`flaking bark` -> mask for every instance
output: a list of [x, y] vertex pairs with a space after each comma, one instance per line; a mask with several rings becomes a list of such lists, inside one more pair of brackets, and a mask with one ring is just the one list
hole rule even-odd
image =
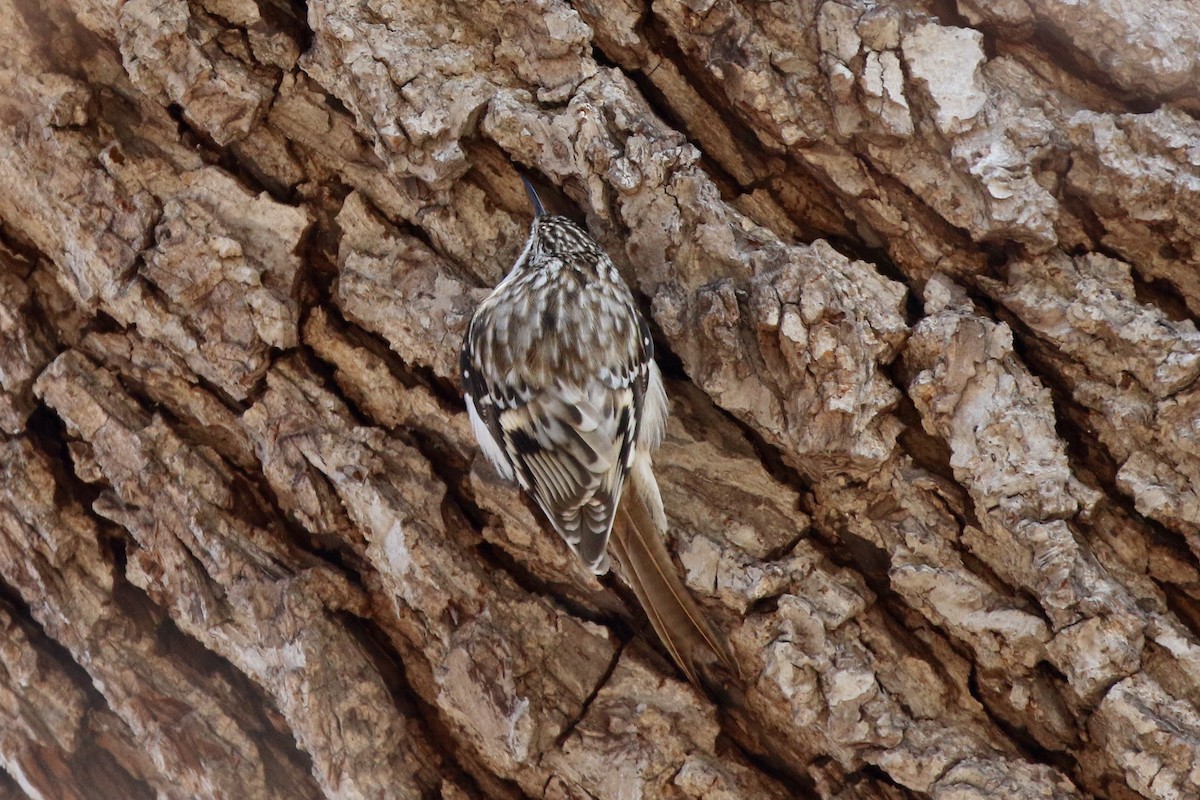
[[[0, 798], [939, 798], [1186, 798], [1200, 795], [1200, 278], [1199, 12], [1191, 3], [909, 2], [370, 2], [0, 0], [0, 528]], [[581, 219], [611, 254], [652, 320], [673, 412], [656, 464], [681, 574], [728, 640], [746, 683], [704, 698], [672, 669], [622, 586], [582, 568], [523, 498], [480, 460], [457, 390], [457, 352], [470, 311], [519, 253], [529, 221], [517, 170], [534, 175], [554, 209]]]

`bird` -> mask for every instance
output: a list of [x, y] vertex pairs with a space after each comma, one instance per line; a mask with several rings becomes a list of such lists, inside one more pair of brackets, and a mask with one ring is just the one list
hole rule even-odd
[[465, 403], [480, 450], [504, 478], [516, 481], [583, 564], [598, 576], [609, 572], [611, 554], [668, 653], [693, 685], [699, 687], [702, 667], [737, 674], [729, 649], [681, 581], [664, 542], [668, 524], [650, 456], [664, 437], [668, 401], [648, 324], [610, 257], [585, 229], [563, 216], [548, 214], [528, 176], [521, 175], [534, 213], [527, 242], [511, 269], [475, 311], [466, 329], [460, 361]]

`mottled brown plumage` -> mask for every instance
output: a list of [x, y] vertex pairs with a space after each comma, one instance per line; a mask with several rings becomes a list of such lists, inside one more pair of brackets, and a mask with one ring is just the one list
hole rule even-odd
[[622, 572], [672, 656], [693, 682], [698, 682], [697, 665], [718, 660], [733, 671], [729, 653], [682, 584], [663, 542], [667, 522], [649, 457], [663, 436], [667, 406], [648, 327], [611, 260], [585, 230], [563, 217], [546, 215], [531, 185], [525, 181], [536, 212], [527, 244], [509, 273], [474, 313], [462, 350], [461, 365], [465, 399], [481, 449], [504, 475], [517, 480], [576, 554], [598, 575], [607, 571], [610, 540]]

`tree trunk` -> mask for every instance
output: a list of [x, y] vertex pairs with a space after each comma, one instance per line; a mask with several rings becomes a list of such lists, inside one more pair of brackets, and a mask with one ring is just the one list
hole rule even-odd
[[[712, 2], [269, 0], [0, 1], [0, 694], [0, 798], [786, 798], [995, 800], [1200, 797], [1200, 227], [1200, 5], [1190, 1]], [[687, 684], [664, 656], [625, 587], [585, 571], [524, 498], [480, 458], [460, 400], [456, 359], [467, 318], [520, 252], [530, 219], [517, 170], [531, 174], [554, 209], [586, 222], [634, 288], [652, 324], [674, 414], [656, 462], [682, 575], [730, 642], [744, 680], [709, 698]]]

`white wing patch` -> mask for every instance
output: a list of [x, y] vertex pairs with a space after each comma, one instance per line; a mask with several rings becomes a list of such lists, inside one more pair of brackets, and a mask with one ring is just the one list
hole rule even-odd
[[652, 359], [648, 364], [649, 371], [647, 385], [642, 405], [638, 436], [637, 449], [650, 453], [659, 446], [665, 433], [665, 429], [668, 412], [668, 402], [660, 371]]
[[467, 392], [464, 396], [473, 431], [485, 456], [497, 469], [504, 478], [512, 480], [514, 475], [511, 465], [503, 450], [496, 441], [491, 432], [478, 413], [474, 400]]

